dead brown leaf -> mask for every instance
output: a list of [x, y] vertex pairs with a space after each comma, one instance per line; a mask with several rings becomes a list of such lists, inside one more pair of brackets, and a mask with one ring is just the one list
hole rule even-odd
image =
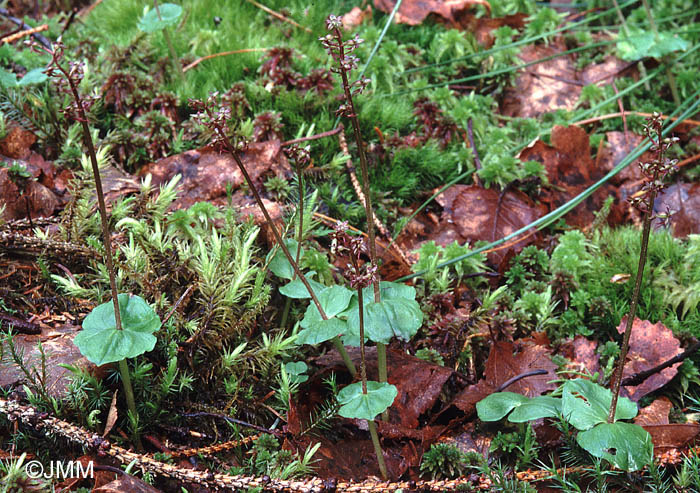
[[345, 31], [351, 31], [366, 21], [372, 19], [372, 9], [368, 4], [364, 10], [358, 7], [353, 7], [350, 12], [346, 13], [341, 17], [341, 21]]
[[162, 491], [153, 487], [141, 480], [133, 476], [126, 474], [122, 474], [116, 479], [107, 484], [96, 488], [92, 490], [92, 493], [162, 493]]
[[651, 436], [654, 447], [654, 455], [658, 455], [670, 449], [678, 449], [684, 446], [697, 437], [700, 432], [700, 424], [696, 423], [676, 423], [672, 424], [641, 425]]
[[549, 349], [539, 345], [527, 344], [520, 346], [514, 343], [500, 341], [493, 344], [485, 365], [484, 379], [466, 388], [455, 397], [453, 404], [468, 415], [474, 412], [476, 403], [495, 391], [502, 384], [511, 378], [529, 371], [541, 369], [546, 370], [546, 374], [533, 376], [524, 378], [510, 385], [506, 390], [512, 392], [531, 397], [538, 396], [557, 387], [549, 382], [557, 377], [554, 372], [557, 368], [550, 358], [551, 354]]
[[[219, 199], [225, 200], [227, 185], [236, 190], [244, 183], [244, 178], [233, 157], [227, 153], [219, 153], [213, 149], [207, 147], [197, 150], [192, 150], [151, 163], [140, 170], [139, 175], [144, 176], [148, 173], [152, 174], [153, 184], [157, 186], [168, 181], [178, 174], [182, 175], [182, 180], [179, 185], [180, 193], [172, 208], [186, 208], [197, 202]], [[286, 158], [282, 152], [280, 140], [252, 143], [240, 157], [254, 183], [260, 185], [266, 175], [288, 176], [291, 171]]]
[[114, 426], [118, 418], [117, 399], [118, 390], [115, 390], [111, 401], [105, 426], [102, 436], [105, 437], [108, 435]]
[[[431, 237], [436, 243], [444, 246], [456, 241], [460, 244], [481, 240], [492, 241], [500, 239], [533, 222], [545, 213], [545, 207], [536, 204], [525, 194], [518, 190], [508, 190], [502, 193], [494, 189], [485, 189], [475, 185], [454, 185], [438, 196], [436, 200], [443, 208], [438, 229]], [[510, 249], [518, 251], [534, 241], [532, 236], [517, 242], [508, 249], [503, 249], [491, 254], [491, 260], [497, 264], [505, 253]]]
[[[635, 319], [632, 326], [629, 351], [623, 374], [623, 379], [654, 367], [682, 352], [679, 341], [673, 335], [672, 331], [659, 322], [653, 325], [651, 322]], [[644, 396], [660, 388], [670, 381], [676, 375], [680, 362], [649, 377], [641, 385], [623, 387], [622, 392], [625, 396], [636, 402]], [[620, 334], [625, 332], [626, 316], [621, 322], [617, 329]]]
[[573, 369], [580, 372], [585, 370], [592, 375], [600, 370], [599, 361], [599, 356], [596, 352], [597, 342], [588, 339], [578, 334], [573, 340], [567, 340], [560, 349], [560, 353], [572, 362]]
[[[95, 366], [84, 357], [73, 343], [73, 337], [80, 328], [76, 326], [67, 324], [54, 329], [43, 328], [40, 335], [14, 335], [13, 340], [17, 351], [23, 351], [25, 364], [29, 368], [36, 365], [37, 371], [41, 371], [40, 354], [37, 343], [41, 342], [46, 356], [46, 388], [51, 396], [60, 397], [64, 394], [70, 373], [72, 372], [58, 365], [64, 364], [94, 370]], [[24, 375], [16, 365], [3, 363], [4, 366], [0, 366], [0, 386], [5, 387], [16, 385], [24, 379]], [[4, 343], [2, 349], [6, 355], [11, 354], [8, 345]]]
[[[430, 363], [399, 351], [387, 350], [388, 381], [397, 387], [398, 394], [393, 404], [389, 409], [390, 422], [399, 424], [406, 428], [416, 428], [419, 424], [418, 418], [423, 414], [432, 409], [446, 381], [454, 373], [451, 369]], [[378, 374], [375, 347], [366, 348], [367, 374], [369, 380], [378, 380]], [[322, 366], [341, 365], [342, 361], [336, 352], [332, 352], [316, 359], [316, 363]], [[359, 367], [360, 357], [359, 348], [348, 348], [348, 353], [355, 364]]]
[[[404, 0], [401, 5], [395, 17], [395, 21], [400, 24], [417, 25], [424, 21], [429, 15], [433, 14], [439, 16], [443, 20], [449, 22], [454, 22], [455, 18], [459, 13], [476, 5], [482, 5], [490, 11], [490, 4], [485, 0]], [[396, 0], [374, 0], [374, 6], [385, 13], [391, 13], [396, 3]]]
[[640, 409], [639, 414], [634, 418], [634, 423], [641, 426], [644, 425], [664, 425], [669, 424], [669, 413], [672, 408], [672, 403], [667, 397], [663, 396], [655, 400], [649, 405]]
[[[519, 158], [523, 161], [533, 160], [542, 163], [545, 167], [548, 178], [553, 187], [545, 188], [540, 198], [552, 210], [562, 205], [579, 194], [585, 189], [603, 176], [603, 171], [599, 169], [590, 154], [589, 138], [584, 130], [576, 126], [555, 126], [551, 133], [551, 146], [539, 139], [520, 153]], [[574, 226], [583, 227], [590, 225], [594, 218], [593, 212], [599, 210], [605, 199], [612, 192], [612, 185], [602, 187], [566, 216], [567, 223]]]
[[29, 155], [31, 146], [36, 142], [37, 138], [33, 133], [20, 127], [13, 127], [0, 142], [0, 154], [13, 159], [26, 159]]
[[[589, 84], [596, 83], [600, 85], [608, 84], [618, 75], [622, 75], [629, 67], [628, 63], [611, 56], [601, 63], [588, 65], [582, 72], [576, 69], [574, 54], [554, 58], [522, 69], [513, 87], [506, 90], [501, 107], [502, 113], [509, 116], [531, 118], [560, 109], [572, 110], [577, 106], [582, 87]], [[547, 45], [528, 45], [522, 49], [519, 56], [524, 63], [530, 63], [566, 51], [567, 47], [561, 38]]]
[[667, 209], [673, 213], [670, 220], [672, 230], [674, 237], [683, 238], [690, 234], [700, 234], [700, 183], [678, 183], [670, 186], [659, 194], [654, 207], [655, 212], [666, 213]]

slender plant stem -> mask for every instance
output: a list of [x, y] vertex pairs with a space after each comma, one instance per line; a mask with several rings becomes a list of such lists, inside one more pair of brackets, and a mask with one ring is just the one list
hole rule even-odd
[[[283, 240], [277, 228], [269, 214], [261, 198], [236, 149], [221, 127], [217, 127], [216, 131], [227, 149], [233, 157], [245, 179], [255, 199], [257, 204], [264, 216], [267, 224], [281, 249], [298, 277], [307, 290], [322, 319], [329, 320], [311, 286], [301, 271]], [[353, 377], [355, 376], [356, 370], [354, 365], [338, 336], [332, 338], [332, 342], [340, 354], [345, 364]], [[207, 109], [208, 113], [212, 110]]]
[[[126, 359], [119, 360], [119, 369], [125, 393], [128, 408], [135, 418], [137, 418], [135, 400], [133, 390], [131, 383], [128, 365]], [[136, 444], [138, 450], [142, 450], [143, 448], [140, 438], [140, 435], [138, 429], [134, 429], [133, 431]]]
[[[608, 419], [608, 423], [614, 423], [616, 410], [620, 390], [624, 366], [629, 347], [629, 342], [631, 335], [633, 322], [635, 318], [647, 254], [652, 218], [653, 205], [656, 197], [656, 192], [652, 191], [649, 197], [644, 219], [639, 262], [630, 308], [630, 312], [627, 318], [623, 343], [616, 372], [613, 379], [612, 398]], [[658, 179], [658, 173], [655, 173], [654, 180]]]
[[[287, 323], [287, 321], [291, 306], [291, 298], [287, 297], [286, 298], [286, 299], [281, 318], [280, 323], [280, 327], [285, 327]], [[295, 276], [296, 278], [296, 273]]]
[[[90, 132], [88, 121], [76, 83], [67, 71], [57, 62], [57, 66], [68, 82], [78, 111], [78, 117], [82, 126], [84, 140], [90, 159], [94, 177], [102, 228], [103, 240], [105, 248], [105, 258], [109, 279], [115, 318], [115, 330], [122, 330], [122, 326], [115, 272], [112, 258], [111, 237], [104, 196], [96, 153]], [[129, 411], [136, 417], [138, 416], [135, 404], [134, 395], [129, 376], [126, 360], [121, 360], [119, 366]], [[134, 430], [134, 437], [138, 450], [142, 450], [142, 447], [138, 430]]]
[[[179, 76], [182, 82], [185, 83], [185, 77], [183, 69], [180, 64], [170, 36], [166, 26], [163, 30], [163, 35], [169, 50], [171, 59], [171, 63], [175, 71]], [[154, 8], [158, 17], [161, 22], [162, 20], [157, 0], [154, 0]]]
[[[376, 268], [377, 264], [374, 218], [369, 184], [368, 167], [359, 122], [352, 97], [347, 71], [341, 68], [340, 72], [347, 105], [349, 109], [349, 115], [352, 125], [359, 156], [363, 191], [365, 198], [365, 207], [370, 261], [372, 266]], [[379, 378], [379, 382], [387, 382], [386, 345], [378, 342], [377, 351]], [[339, 44], [340, 56], [341, 61], [345, 59], [342, 35], [339, 28], [335, 28], [334, 32]], [[378, 275], [373, 285], [375, 303], [381, 303], [380, 284]], [[382, 413], [382, 420], [388, 421], [388, 410]]]
[[296, 263], [299, 264], [300, 258], [301, 246], [303, 238], [303, 228], [304, 206], [304, 189], [303, 174], [301, 166], [298, 162], [295, 165], [297, 173], [298, 182], [298, 186], [299, 204], [297, 209], [299, 217], [299, 224], [297, 240]]
[[380, 471], [384, 480], [387, 480], [388, 476], [386, 467], [380, 442], [378, 436], [376, 425], [374, 421], [368, 421], [368, 427], [373, 445], [377, 459], [378, 464]]
[[[367, 395], [367, 387], [366, 364], [365, 354], [364, 331], [364, 317], [363, 313], [364, 303], [361, 285], [358, 289], [359, 328], [360, 348], [361, 359], [360, 370], [363, 394]], [[379, 440], [376, 428], [376, 423], [372, 420], [367, 420], [368, 427], [375, 452], [379, 468], [382, 475], [383, 479], [387, 480], [387, 471], [383, 456], [383, 452]]]

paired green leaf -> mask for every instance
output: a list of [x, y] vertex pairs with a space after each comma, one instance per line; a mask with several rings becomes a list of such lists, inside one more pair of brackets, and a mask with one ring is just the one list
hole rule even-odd
[[617, 44], [618, 56], [624, 60], [629, 61], [635, 61], [646, 57], [661, 58], [676, 51], [685, 51], [689, 46], [689, 42], [671, 33], [665, 32], [658, 33], [658, 37], [652, 32], [645, 32], [639, 31], [629, 37], [619, 38]]
[[[377, 304], [374, 300], [374, 292], [371, 286], [363, 289], [365, 338], [376, 342], [389, 343], [392, 337], [396, 336], [404, 340], [408, 340], [415, 334], [422, 324], [423, 314], [419, 305], [415, 300], [416, 292], [414, 287], [399, 283], [389, 282], [380, 282], [380, 289], [381, 302]], [[355, 295], [346, 311], [339, 316], [348, 316], [348, 331], [343, 338], [344, 345], [359, 346], [359, 306], [357, 295]]]
[[[269, 270], [279, 277], [290, 280], [294, 278], [294, 269], [281, 248], [278, 247], [268, 265]], [[296, 260], [297, 251], [300, 247], [297, 241], [293, 239], [286, 239], [284, 242], [292, 257]], [[302, 247], [298, 257], [302, 259], [305, 253]]]
[[338, 394], [337, 399], [341, 406], [338, 412], [341, 416], [348, 418], [372, 420], [391, 406], [398, 393], [396, 387], [385, 382], [367, 381], [367, 394], [363, 394], [361, 382], [354, 383], [343, 388]]
[[[562, 404], [562, 413], [565, 419], [579, 430], [587, 430], [598, 424], [607, 422], [612, 396], [611, 391], [586, 379], [569, 380], [563, 385]], [[620, 397], [616, 409], [615, 419], [633, 419], [637, 414], [637, 405], [626, 398]]]
[[139, 21], [138, 23], [138, 27], [141, 31], [149, 33], [155, 32], [176, 24], [182, 15], [182, 7], [178, 5], [170, 3], [165, 3], [158, 6], [158, 10], [152, 9], [145, 13]]
[[484, 399], [478, 402], [476, 406], [479, 418], [483, 421], [497, 421], [503, 418], [510, 413], [508, 420], [512, 422], [523, 422], [548, 417], [555, 417], [559, 415], [561, 411], [561, 399], [548, 396], [541, 396], [534, 398], [529, 398], [520, 394], [509, 392], [498, 392], [489, 395]]
[[0, 85], [6, 88], [17, 87], [24, 87], [29, 85], [42, 83], [46, 81], [48, 77], [44, 72], [44, 68], [38, 68], [28, 71], [18, 82], [16, 75], [0, 68]]
[[[406, 341], [410, 339], [415, 334], [422, 324], [423, 314], [418, 303], [414, 300], [409, 300], [401, 298], [395, 299], [384, 299], [379, 303], [370, 302], [364, 306], [364, 325], [366, 337], [373, 341], [388, 344], [394, 336]], [[348, 318], [348, 325], [355, 334], [359, 345], [359, 309], [352, 311]]]
[[347, 331], [347, 322], [335, 317], [346, 309], [353, 295], [352, 291], [340, 285], [334, 285], [329, 287], [325, 287], [318, 295], [318, 299], [328, 319], [324, 321], [314, 303], [309, 304], [304, 317], [300, 325], [304, 330], [300, 331], [297, 337], [297, 342], [301, 344], [315, 344], [329, 340]]
[[76, 335], [74, 343], [85, 357], [96, 365], [101, 365], [137, 356], [152, 350], [157, 338], [152, 334], [159, 329], [161, 325], [160, 319], [150, 306], [142, 297], [125, 294], [118, 294], [118, 301], [122, 326], [122, 330], [117, 330], [113, 304], [112, 300], [96, 307], [92, 311], [83, 321], [83, 330]]
[[596, 457], [605, 459], [618, 468], [627, 471], [633, 471], [641, 469], [653, 460], [653, 445], [650, 434], [640, 426], [629, 423], [615, 422], [617, 423], [601, 423], [586, 431], [581, 431], [577, 436], [577, 442], [584, 449]]
[[[296, 279], [279, 288], [279, 292], [285, 296], [296, 299], [310, 299], [311, 297], [306, 287], [298, 277]], [[312, 279], [316, 272], [312, 271], [304, 275], [309, 283], [314, 293], [318, 297], [322, 291], [326, 289], [326, 286]]]

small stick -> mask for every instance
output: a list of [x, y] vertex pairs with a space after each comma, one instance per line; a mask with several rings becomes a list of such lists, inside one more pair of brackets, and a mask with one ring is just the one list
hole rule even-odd
[[339, 126], [332, 130], [331, 130], [317, 134], [311, 136], [294, 139], [288, 141], [282, 142], [281, 146], [286, 146], [307, 141], [320, 139], [323, 138], [335, 135], [341, 132], [343, 128]]
[[531, 376], [544, 375], [548, 373], [545, 369], [538, 369], [520, 374], [513, 377], [509, 379], [498, 387], [496, 388], [495, 392], [500, 392], [509, 386], [524, 378], [530, 377]]
[[254, 0], [247, 0], [248, 2], [262, 10], [284, 22], [290, 23], [296, 27], [302, 29], [311, 34], [312, 30], [306, 27], [299, 24], [293, 20], [288, 18], [281, 14], [265, 6]]
[[669, 367], [678, 362], [682, 361], [700, 349], [700, 341], [697, 341], [687, 349], [681, 353], [650, 369], [638, 373], [622, 380], [621, 385], [624, 386], [634, 386], [639, 385], [652, 375], [661, 371]]
[[210, 59], [222, 56], [226, 56], [236, 54], [254, 52], [268, 51], [268, 48], [250, 48], [246, 49], [242, 49], [236, 50], [217, 53], [204, 56], [200, 58], [189, 64], [182, 69], [183, 73], [195, 67], [204, 61]]
[[45, 31], [49, 29], [48, 24], [42, 24], [42, 25], [32, 28], [13, 33], [9, 35], [2, 38], [2, 43], [11, 43], [26, 36], [31, 36], [37, 33]]
[[[18, 26], [23, 30], [32, 30], [33, 28], [27, 24], [24, 23], [21, 19], [11, 16], [8, 10], [4, 8], [0, 8], [0, 14]], [[52, 47], [51, 41], [36, 32], [30, 35], [35, 39], [47, 49], [50, 50]]]

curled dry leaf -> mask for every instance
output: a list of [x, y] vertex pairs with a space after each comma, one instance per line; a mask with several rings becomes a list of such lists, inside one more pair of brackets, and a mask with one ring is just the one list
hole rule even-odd
[[[659, 322], [654, 324], [636, 318], [633, 323], [629, 351], [623, 374], [623, 379], [652, 368], [664, 362], [682, 352], [679, 341], [673, 335], [672, 331]], [[670, 381], [676, 375], [680, 362], [649, 377], [641, 385], [623, 387], [622, 394], [636, 402], [644, 396], [660, 388]], [[625, 332], [626, 316], [621, 322], [617, 329], [621, 335]]]

